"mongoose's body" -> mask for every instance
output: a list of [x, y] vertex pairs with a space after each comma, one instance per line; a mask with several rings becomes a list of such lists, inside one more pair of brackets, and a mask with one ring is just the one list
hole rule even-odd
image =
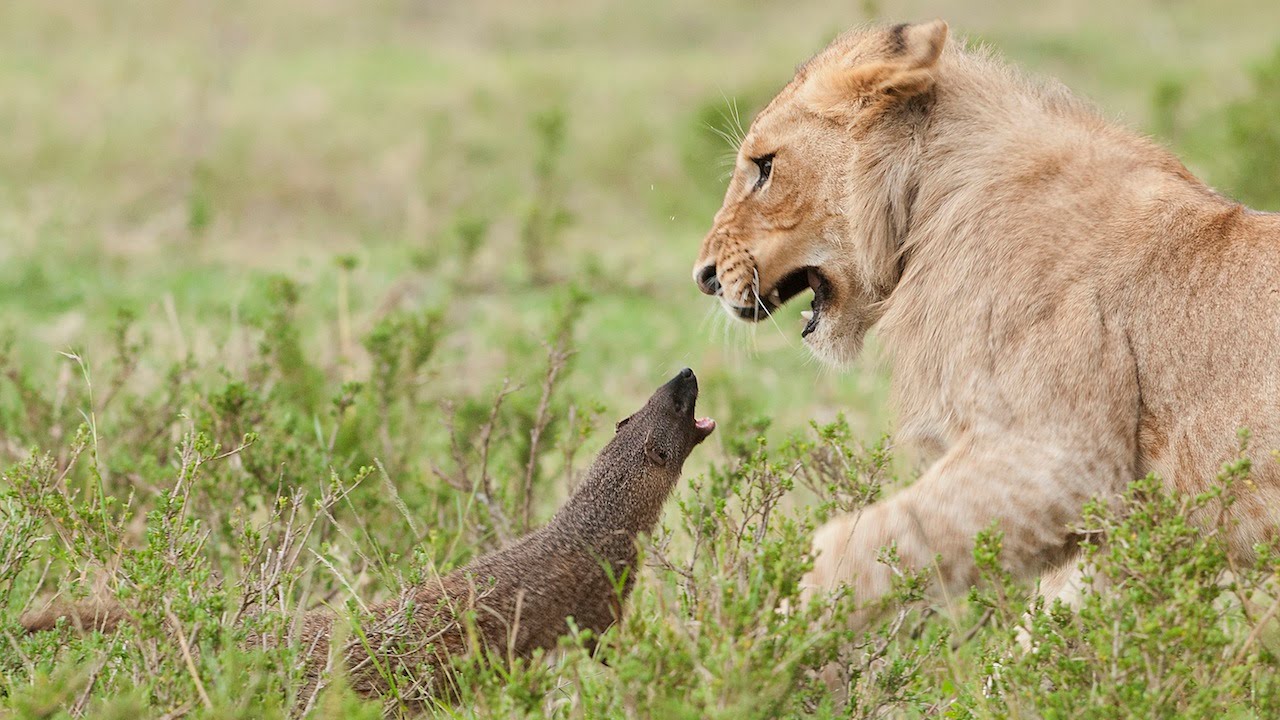
[[[568, 617], [580, 629], [598, 634], [620, 619], [621, 605], [633, 585], [637, 533], [653, 530], [662, 501], [655, 497], [651, 507], [636, 508], [643, 516], [626, 517], [616, 502], [626, 496], [626, 489], [610, 498], [603, 488], [627, 484], [625, 477], [607, 477], [615, 468], [594, 468], [588, 481], [548, 525], [456, 571], [408, 590], [398, 599], [373, 606], [357, 631], [347, 633], [345, 659], [351, 685], [364, 695], [386, 690], [385, 673], [396, 672], [398, 683], [422, 683], [410, 693], [398, 686], [398, 695], [434, 695], [447, 688], [448, 677], [436, 671], [475, 643], [501, 658], [527, 658], [535, 649], [555, 647], [559, 637], [569, 632]], [[302, 640], [310, 655], [308, 696], [328, 660], [334, 617], [328, 613], [313, 613], [303, 620]]]
[[[394, 679], [398, 701], [413, 706], [450, 689], [448, 666], [451, 659], [477, 648], [498, 659], [529, 657], [538, 648], [552, 648], [569, 629], [569, 617], [577, 628], [599, 634], [621, 617], [621, 606], [635, 581], [636, 537], [652, 530], [691, 450], [714, 430], [714, 421], [694, 418], [698, 381], [687, 368], [657, 391], [641, 411], [619, 423], [616, 434], [596, 458], [577, 490], [546, 526], [445, 576], [404, 590], [398, 599], [377, 604], [346, 633], [340, 652], [331, 647], [336, 618], [332, 613], [317, 610], [304, 617], [299, 631], [307, 682], [298, 700], [300, 709], [310, 705], [330, 665], [344, 664], [349, 683], [360, 694], [377, 695], [386, 692]], [[31, 631], [51, 627], [57, 616], [76, 614], [65, 609], [23, 619]], [[103, 630], [108, 625], [81, 612], [77, 622]], [[250, 644], [275, 642], [255, 635]]]

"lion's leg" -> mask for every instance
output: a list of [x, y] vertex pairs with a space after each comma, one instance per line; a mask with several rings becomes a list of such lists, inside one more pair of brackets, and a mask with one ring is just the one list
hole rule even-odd
[[972, 440], [955, 445], [911, 487], [861, 512], [835, 518], [819, 529], [814, 539], [815, 565], [803, 582], [801, 599], [848, 584], [863, 608], [853, 620], [856, 626], [868, 621], [875, 611], [872, 606], [891, 590], [891, 570], [876, 560], [879, 548], [894, 543], [903, 566], [911, 569], [932, 568], [937, 557], [935, 588], [953, 596], [978, 580], [972, 552], [975, 534], [995, 523], [1004, 534], [1001, 561], [1017, 577], [1028, 577], [1061, 560], [1069, 548], [1070, 528], [1078, 519], [1083, 504], [1089, 497], [1114, 489], [1126, 470], [1122, 459], [1111, 462], [1062, 448], [1000, 438], [987, 444]]
[[[1046, 610], [1051, 608], [1056, 601], [1061, 601], [1066, 608], [1077, 612], [1083, 604], [1086, 594], [1104, 590], [1106, 586], [1104, 577], [1099, 575], [1093, 565], [1085, 561], [1082, 553], [1076, 552], [1068, 561], [1046, 572], [1040, 581], [1036, 594], [1044, 599]], [[1023, 627], [1019, 628], [1017, 641], [1025, 652], [1033, 645], [1029, 630], [1031, 621], [1030, 611], [1024, 617]]]
[[[1083, 558], [1081, 554], [1077, 552], [1067, 561], [1045, 572], [1038, 584], [1036, 596], [1044, 599], [1045, 609], [1051, 608], [1055, 601], [1060, 601], [1066, 606], [1074, 610], [1078, 609], [1088, 588], [1085, 582], [1086, 568], [1081, 565]], [[1032, 648], [1032, 637], [1030, 633], [1032, 614], [1030, 608], [1023, 617], [1023, 621], [1017, 632], [1017, 643], [1025, 653]]]
[[[1052, 607], [1054, 601], [1061, 601], [1066, 607], [1077, 611], [1083, 602], [1085, 594], [1096, 587], [1097, 577], [1091, 566], [1084, 564], [1083, 555], [1077, 552], [1069, 562], [1063, 564], [1046, 573], [1041, 581], [1038, 594], [1045, 598], [1046, 608]], [[1092, 584], [1086, 581], [1086, 577], [1092, 578]]]

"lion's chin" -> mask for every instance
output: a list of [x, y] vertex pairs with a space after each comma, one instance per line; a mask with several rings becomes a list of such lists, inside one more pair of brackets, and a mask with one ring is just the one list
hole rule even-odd
[[861, 352], [867, 328], [861, 323], [844, 316], [837, 307], [826, 307], [823, 312], [806, 326], [803, 341], [813, 356], [825, 364], [838, 368], [844, 368], [852, 364]]

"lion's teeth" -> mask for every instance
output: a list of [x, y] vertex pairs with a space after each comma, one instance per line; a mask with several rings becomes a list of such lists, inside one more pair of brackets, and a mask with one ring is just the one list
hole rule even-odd
[[802, 318], [806, 321], [811, 321], [814, 314], [812, 310], [803, 310], [800, 314]]
[[769, 298], [774, 304], [781, 304], [781, 299], [779, 291], [775, 288], [770, 295]]

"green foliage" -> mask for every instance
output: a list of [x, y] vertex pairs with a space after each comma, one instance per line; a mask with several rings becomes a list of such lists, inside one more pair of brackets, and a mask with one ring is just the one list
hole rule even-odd
[[198, 163], [191, 173], [191, 185], [188, 195], [188, 212], [187, 223], [189, 232], [194, 236], [201, 236], [213, 221], [214, 212], [210, 186], [209, 171], [205, 165]]
[[[545, 520], [583, 466], [582, 455], [608, 432], [598, 404], [566, 389], [577, 369], [573, 341], [592, 300], [577, 290], [560, 291], [543, 329], [542, 360], [517, 369], [503, 385], [459, 393], [423, 380], [455, 372], [439, 354], [452, 329], [445, 310], [395, 310], [372, 324], [362, 338], [363, 371], [347, 378], [314, 365], [304, 352], [310, 309], [299, 301], [300, 286], [277, 278], [267, 295], [280, 306], [263, 314], [260, 350], [241, 372], [186, 363], [158, 384], [138, 382], [149, 345], [134, 332], [130, 313], [119, 314], [102, 387], [79, 355], [68, 358], [85, 390], [73, 396], [87, 409], [76, 432], [57, 438], [37, 431], [58, 414], [43, 388], [13, 370], [14, 387], [42, 411], [5, 415], [6, 431], [45, 445], [6, 465], [0, 499], [0, 623], [13, 637], [15, 652], [0, 655], [0, 700], [24, 716], [54, 717], [73, 705], [104, 716], [178, 708], [206, 717], [283, 717], [299, 696], [298, 651], [286, 642], [291, 619], [320, 603], [340, 613], [441, 573]], [[1269, 717], [1280, 705], [1270, 627], [1276, 554], [1262, 547], [1255, 566], [1234, 565], [1220, 542], [1235, 490], [1249, 485], [1246, 456], [1226, 467], [1212, 491], [1191, 498], [1175, 495], [1155, 476], [1140, 480], [1112, 503], [1094, 502], [1086, 509], [1082, 561], [1103, 591], [1086, 593], [1079, 611], [1045, 605], [1002, 569], [999, 532], [983, 532], [974, 545], [982, 584], [939, 614], [928, 594], [930, 572], [899, 572], [881, 619], [864, 633], [850, 633], [838, 619], [851, 613], [854, 599], [843, 592], [802, 609], [797, 598], [814, 526], [836, 512], [856, 512], [898, 482], [887, 438], [864, 447], [844, 417], [775, 443], [767, 420], [748, 422], [724, 446], [705, 472], [690, 471], [657, 534], [644, 542], [645, 559], [623, 623], [599, 637], [571, 634], [553, 656], [510, 665], [477, 655], [459, 659], [460, 702], [437, 707], [434, 714], [462, 717], [1007, 717], [1110, 717], [1121, 706], [1146, 717]], [[131, 619], [117, 634], [78, 636], [71, 627], [25, 637], [15, 634], [18, 616], [53, 591], [70, 600], [107, 596], [122, 602]], [[359, 698], [337, 677], [314, 709], [316, 717], [377, 716], [400, 705]], [[286, 641], [272, 650], [243, 645], [250, 631]], [[528, 357], [528, 341], [511, 337], [507, 348]], [[149, 442], [157, 429], [174, 444]], [[879, 559], [896, 568], [892, 546]], [[1017, 644], [1023, 627], [1031, 650]]]
[[294, 280], [277, 274], [268, 278], [264, 288], [263, 311], [256, 321], [262, 332], [258, 350], [262, 359], [257, 369], [262, 380], [275, 384], [274, 396], [309, 414], [317, 409], [323, 380], [321, 371], [311, 363], [301, 342], [301, 336], [296, 317], [303, 290]]
[[[35, 715], [75, 702], [112, 714], [133, 707], [186, 708], [215, 717], [278, 717], [297, 695], [295, 648], [253, 649], [242, 646], [249, 630], [285, 638], [290, 618], [324, 598], [373, 597], [431, 577], [545, 519], [557, 503], [549, 500], [583, 465], [575, 462], [585, 444], [596, 445], [599, 408], [562, 391], [574, 371], [572, 338], [589, 301], [584, 293], [565, 291], [546, 330], [545, 363], [528, 371], [529, 386], [446, 400], [422, 383], [446, 334], [443, 312], [396, 312], [383, 317], [364, 337], [367, 375], [340, 383], [316, 369], [311, 393], [280, 391], [307, 366], [298, 324], [306, 315], [294, 283], [273, 279], [271, 297], [282, 306], [266, 315], [262, 351], [242, 375], [203, 368], [176, 376], [177, 390], [157, 390], [123, 379], [117, 401], [146, 411], [134, 417], [104, 415], [48, 454], [37, 452], [5, 469], [1, 509], [0, 588], [9, 590], [1, 616], [6, 628], [51, 589], [68, 599], [108, 596], [122, 602], [131, 620], [116, 634], [79, 637], [71, 627], [17, 639], [18, 653], [0, 665], [8, 705]], [[827, 499], [818, 508], [852, 508], [870, 498], [889, 457], [881, 445], [867, 455], [851, 445], [848, 425], [842, 421], [771, 449], [765, 435], [740, 443], [726, 464], [689, 478], [666, 527], [646, 545], [647, 562], [625, 622], [600, 638], [570, 636], [555, 663], [502, 664], [475, 657], [461, 661], [463, 703], [440, 712], [488, 716], [626, 715], [772, 717], [834, 708], [817, 673], [825, 666], [872, 644], [885, 664], [855, 662], [851, 683], [868, 691], [867, 707], [904, 705], [918, 698], [921, 678], [909, 671], [936, 649], [936, 632], [917, 642], [903, 636], [903, 617], [920, 617], [914, 609], [862, 639], [821, 618], [847, 612], [851, 598], [840, 596], [801, 611], [796, 601], [814, 518], [783, 505], [799, 477]], [[381, 712], [336, 682], [315, 710], [322, 717]], [[119, 445], [138, 423], [179, 431], [176, 447]], [[416, 428], [444, 421], [444, 443], [402, 442]], [[141, 350], [122, 323], [116, 334], [123, 367]], [[311, 415], [312, 393], [332, 396], [329, 413]], [[115, 479], [118, 455], [130, 456], [128, 485]], [[918, 601], [922, 584], [906, 582], [899, 600]], [[167, 401], [170, 394], [194, 405], [196, 413], [180, 411]], [[315, 432], [299, 432], [299, 417], [314, 417]]]
[[[747, 331], [705, 314], [687, 272], [750, 118], [835, 29], [895, 11], [878, 0], [849, 4], [846, 15], [803, 3], [637, 3], [598, 8], [534, 6], [424, 17], [413, 2], [325, 9], [297, 0], [243, 6], [231, 16], [209, 5], [146, 1], [110, 6], [0, 2], [0, 392], [0, 717], [284, 718], [297, 700], [299, 649], [243, 647], [249, 632], [286, 639], [291, 621], [310, 608], [346, 609], [446, 571], [548, 519], [613, 427], [679, 366], [694, 366], [702, 387], [699, 412], [717, 417], [720, 430], [693, 455], [661, 529], [650, 539], [624, 622], [598, 638], [572, 635], [550, 656], [509, 667], [477, 657], [461, 660], [463, 702], [433, 710], [440, 717], [1275, 717], [1280, 714], [1273, 580], [1277, 555], [1263, 547], [1255, 566], [1239, 567], [1200, 526], [1248, 482], [1242, 466], [1225, 473], [1221, 493], [1185, 499], [1148, 477], [1110, 504], [1092, 505], [1085, 534], [1089, 574], [1110, 589], [1086, 596], [1078, 613], [1043, 605], [1000, 567], [1000, 535], [984, 532], [974, 550], [984, 580], [968, 599], [927, 596], [928, 574], [901, 573], [880, 622], [857, 636], [840, 626], [852, 597], [800, 611], [795, 601], [813, 527], [893, 492], [902, 474], [884, 434], [886, 373], [868, 365], [834, 376], [803, 367], [794, 307]], [[1045, 25], [1040, 7], [1006, 2], [952, 25], [957, 34], [988, 38], [1019, 63], [1060, 77], [1111, 113], [1126, 112], [1202, 164], [1210, 182], [1269, 210], [1280, 205], [1276, 122], [1280, 59], [1252, 56], [1274, 43], [1265, 0], [1248, 0], [1206, 12], [1192, 4], [1135, 2]], [[19, 615], [53, 597], [121, 599], [133, 619], [117, 634], [19, 633]], [[359, 697], [337, 675], [311, 716], [381, 718], [384, 704]], [[1033, 649], [1021, 652], [1016, 635], [1026, 623]]]
[[[1191, 498], [1170, 492], [1160, 478], [1152, 475], [1134, 482], [1116, 503], [1091, 502], [1085, 511], [1081, 564], [1091, 588], [1076, 611], [1035, 601], [1029, 614], [1021, 617], [1026, 595], [998, 568], [999, 535], [989, 535], [978, 543], [977, 558], [988, 588], [974, 594], [979, 604], [993, 609], [996, 632], [986, 637], [982, 654], [990, 673], [982, 693], [956, 705], [972, 716], [1036, 714], [1043, 717], [1100, 718], [1117, 716], [1158, 718], [1271, 717], [1275, 711], [1275, 655], [1257, 643], [1262, 629], [1251, 609], [1274, 604], [1275, 554], [1264, 547], [1255, 566], [1241, 567], [1228, 558], [1221, 534], [1229, 530], [1232, 489], [1248, 483], [1249, 462], [1243, 459], [1226, 465], [1212, 490]], [[1017, 628], [1025, 628], [1026, 652], [1009, 641]]]
[[[564, 203], [564, 183], [560, 173], [565, 148], [567, 129], [567, 115], [563, 108], [555, 107], [533, 116], [531, 123], [536, 139], [536, 152], [533, 169], [533, 191], [528, 203], [521, 231], [521, 242], [530, 279], [536, 284], [547, 284], [557, 275], [548, 264], [551, 257], [555, 257], [562, 242], [561, 235], [574, 218]], [[464, 249], [476, 241], [474, 225], [460, 227]]]
[[679, 214], [695, 213], [710, 216], [719, 206], [728, 177], [732, 174], [738, 150], [751, 120], [751, 113], [765, 104], [780, 87], [760, 82], [731, 96], [722, 93], [707, 99], [694, 109], [684, 133], [680, 136], [682, 161], [685, 171], [699, 186], [710, 190], [702, 195], [681, 199], [665, 210]]
[[1235, 160], [1231, 184], [1244, 201], [1263, 209], [1280, 210], [1280, 130], [1275, 119], [1280, 116], [1280, 47], [1277, 47], [1271, 58], [1257, 67], [1252, 74], [1252, 88], [1247, 96], [1231, 104], [1226, 110], [1224, 118], [1229, 131], [1229, 157]]
[[1176, 143], [1182, 136], [1184, 128], [1181, 116], [1187, 93], [1186, 85], [1174, 78], [1167, 78], [1155, 87], [1152, 98], [1152, 125], [1155, 133]]

